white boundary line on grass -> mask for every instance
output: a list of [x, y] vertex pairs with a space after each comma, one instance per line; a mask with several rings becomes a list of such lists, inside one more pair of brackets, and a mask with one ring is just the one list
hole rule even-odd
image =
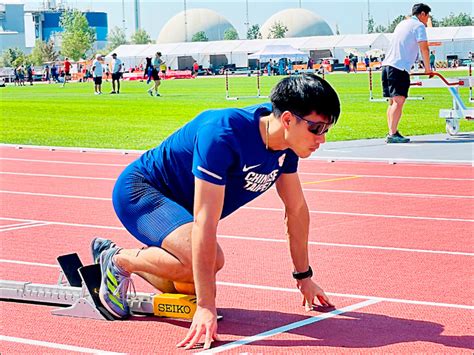
[[0, 341], [20, 343], [30, 345], [50, 348], [77, 352], [95, 354], [113, 355], [120, 354], [125, 354], [123, 353], [111, 352], [95, 349], [75, 346], [56, 343], [49, 342], [23, 338], [0, 335]]
[[317, 316], [313, 316], [305, 319], [276, 328], [267, 331], [259, 334], [240, 339], [239, 340], [216, 347], [210, 349], [197, 354], [213, 354], [229, 350], [267, 338], [302, 327], [311, 324], [327, 319], [335, 317], [339, 315], [369, 306], [380, 302], [382, 301], [371, 299], [359, 303], [331, 311], [327, 313], [323, 313]]
[[[439, 217], [417, 216], [391, 215], [364, 213], [346, 212], [326, 211], [318, 211], [310, 210], [309, 213], [322, 214], [354, 216], [366, 217], [389, 218], [409, 219], [424, 220], [450, 221], [457, 222], [474, 222], [474, 219], [456, 218]], [[111, 198], [107, 198], [84, 196], [40, 193], [26, 192], [4, 190], [0, 190], [0, 193], [24, 195], [47, 197], [81, 199], [88, 200], [111, 201]], [[285, 211], [281, 208], [274, 208], [258, 207], [244, 206], [240, 209], [260, 210], [264, 211], [281, 212]]]
[[[364, 249], [386, 250], [390, 251], [411, 252], [435, 254], [455, 255], [466, 256], [474, 256], [474, 253], [465, 252], [449, 251], [436, 250], [416, 249], [393, 247], [362, 245], [352, 244], [319, 242], [309, 241], [309, 245], [316, 245], [340, 247]], [[44, 221], [44, 223], [52, 226], [57, 225], [85, 228], [110, 229], [111, 230], [125, 230], [125, 227], [104, 226], [98, 225], [82, 224], [62, 222]], [[287, 243], [287, 239], [279, 239], [244, 236], [240, 236], [220, 235], [220, 233], [217, 238], [228, 239], [246, 240], [268, 242]], [[0, 220], [21, 220], [19, 219], [4, 217], [0, 217]], [[39, 223], [43, 221], [35, 221]]]

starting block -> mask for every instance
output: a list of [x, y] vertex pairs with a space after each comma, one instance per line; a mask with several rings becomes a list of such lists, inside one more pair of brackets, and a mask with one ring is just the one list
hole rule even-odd
[[[95, 319], [111, 321], [116, 319], [102, 304], [99, 297], [99, 292], [101, 281], [101, 272], [99, 264], [95, 264], [84, 266], [78, 255], [75, 253], [59, 256], [57, 260], [61, 269], [57, 285], [36, 284], [28, 282], [0, 280], [0, 299], [5, 300], [61, 306], [62, 308], [51, 310], [53, 315]], [[191, 295], [163, 293], [161, 294], [136, 292], [127, 296], [127, 301], [132, 315], [147, 315], [191, 321], [197, 308], [196, 301], [196, 296]], [[218, 321], [223, 317], [218, 315]]]

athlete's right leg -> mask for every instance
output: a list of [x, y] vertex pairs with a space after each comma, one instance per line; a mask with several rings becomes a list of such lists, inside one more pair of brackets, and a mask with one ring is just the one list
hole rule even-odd
[[[192, 266], [192, 254], [191, 241], [192, 223], [187, 223], [177, 228], [164, 238], [162, 242], [161, 248], [152, 246], [142, 249], [123, 249], [116, 255], [115, 260], [120, 267], [129, 272], [138, 274], [162, 292], [195, 294]], [[224, 253], [218, 244], [216, 263], [216, 273], [224, 266]]]
[[[191, 238], [193, 217], [185, 208], [165, 196], [156, 187], [151, 185], [133, 163], [121, 174], [114, 188], [113, 201], [117, 215], [123, 224], [132, 235], [148, 247], [140, 249], [121, 249], [114, 257], [114, 262], [126, 272], [138, 274], [158, 289], [165, 292], [195, 293], [193, 281], [192, 266]], [[216, 265], [216, 272], [223, 267], [224, 259], [222, 250], [218, 245]]]

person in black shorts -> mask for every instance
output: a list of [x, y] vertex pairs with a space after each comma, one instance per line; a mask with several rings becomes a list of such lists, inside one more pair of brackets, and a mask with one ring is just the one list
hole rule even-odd
[[153, 96], [153, 91], [155, 91], [155, 96], [161, 96], [158, 91], [158, 87], [159, 87], [161, 83], [161, 79], [159, 75], [160, 67], [161, 65], [166, 63], [161, 59], [162, 54], [158, 51], [152, 61], [152, 69], [151, 76], [154, 83], [153, 87], [151, 87], [147, 92], [151, 95], [149, 96]]
[[386, 143], [408, 143], [410, 139], [402, 136], [398, 130], [398, 125], [401, 118], [403, 106], [408, 95], [410, 84], [410, 71], [417, 58], [420, 51], [422, 55], [425, 73], [431, 74], [429, 63], [429, 49], [427, 36], [425, 28], [430, 20], [430, 14], [431, 9], [428, 5], [421, 3], [413, 5], [412, 12], [412, 16], [400, 22], [395, 29], [390, 47], [383, 62], [382, 76], [383, 96], [389, 98], [389, 107], [387, 111], [387, 119], [389, 132], [386, 138]]
[[123, 67], [122, 61], [118, 58], [116, 53], [113, 53], [112, 56], [111, 68], [112, 74], [112, 90], [110, 94], [119, 94], [120, 92], [120, 81], [122, 73], [122, 65]]

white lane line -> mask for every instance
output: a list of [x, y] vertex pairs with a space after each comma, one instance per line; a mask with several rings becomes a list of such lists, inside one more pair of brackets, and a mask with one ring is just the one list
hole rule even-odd
[[[474, 306], [469, 305], [457, 304], [444, 303], [428, 301], [411, 300], [405, 299], [389, 298], [374, 296], [351, 294], [338, 293], [330, 292], [324, 292], [328, 295], [339, 297], [351, 298], [358, 299], [368, 299], [389, 302], [395, 303], [410, 304], [428, 306], [451, 308], [462, 309], [474, 310]], [[267, 286], [248, 284], [226, 282], [218, 281], [217, 284], [223, 286], [246, 288], [264, 290], [285, 292], [296, 293], [300, 293], [299, 289], [293, 288], [286, 288]]]
[[47, 174], [31, 173], [6, 172], [0, 172], [0, 174], [7, 175], [28, 176], [40, 177], [59, 178], [74, 179], [95, 180], [117, 181], [117, 178], [95, 177], [82, 176], [64, 175]]
[[[325, 292], [327, 295], [346, 298], [383, 301], [395, 303], [410, 304], [428, 306], [462, 309], [474, 310], [474, 306], [468, 305], [444, 303], [428, 301], [412, 300], [407, 299], [389, 298], [375, 296], [352, 294], [329, 292]], [[261, 285], [247, 284], [231, 282], [217, 281], [217, 285], [240, 288], [245, 288], [279, 292], [299, 293], [300, 291], [295, 288], [289, 288], [269, 286]], [[59, 266], [54, 264], [46, 264], [14, 260], [0, 259], [0, 263], [4, 263], [23, 264], [33, 266], [55, 268], [59, 268]], [[29, 283], [34, 281], [28, 280]]]
[[0, 340], [7, 342], [12, 342], [24, 344], [50, 348], [63, 350], [70, 351], [86, 353], [95, 354], [111, 354], [109, 355], [116, 354], [125, 354], [123, 353], [109, 352], [97, 349], [88, 348], [56, 343], [36, 340], [23, 338], [0, 335]]
[[[390, 179], [405, 179], [428, 180], [436, 180], [459, 181], [474, 181], [474, 178], [462, 178], [440, 177], [433, 177], [411, 176], [384, 175], [359, 174], [356, 175], [360, 177]], [[355, 174], [351, 173], [318, 173], [298, 172], [299, 175], [323, 176], [351, 176]]]
[[377, 300], [367, 300], [362, 302], [329, 312], [307, 318], [303, 320], [292, 323], [252, 336], [240, 339], [236, 341], [229, 343], [198, 353], [199, 354], [212, 354], [233, 349], [248, 344], [289, 331], [327, 319], [335, 317], [339, 315], [369, 306], [381, 302]]
[[[449, 221], [460, 222], [474, 222], [473, 219], [454, 218], [438, 217], [417, 216], [395, 215], [375, 214], [365, 213], [341, 212], [327, 211], [318, 211], [310, 210], [309, 213], [322, 214], [339, 215], [356, 216], [365, 217], [388, 218], [408, 219], [423, 220]], [[257, 207], [245, 206], [240, 209], [260, 210], [265, 211], [273, 211], [282, 212], [285, 210], [281, 208], [271, 208]]]
[[308, 191], [328, 193], [337, 193], [360, 194], [373, 195], [396, 196], [410, 197], [421, 198], [449, 198], [470, 199], [474, 199], [474, 196], [464, 195], [457, 195], [435, 194], [413, 193], [389, 192], [368, 191], [346, 190], [320, 189], [303, 188], [303, 191]]
[[[453, 251], [433, 250], [416, 249], [392, 247], [375, 246], [354, 244], [332, 243], [308, 241], [309, 245], [318, 245], [339, 247], [354, 248], [383, 250], [407, 252], [453, 255], [468, 256], [474, 256], [474, 253]], [[86, 228], [108, 229], [115, 230], [125, 230], [124, 227], [107, 226], [86, 224], [82, 224], [50, 221], [37, 221], [35, 222], [51, 225], [58, 225], [75, 227]], [[248, 240], [255, 241], [286, 243], [288, 242], [284, 239], [276, 239], [255, 237], [222, 235], [218, 235], [219, 238], [226, 239]], [[0, 220], [22, 220], [20, 219], [6, 218], [0, 217]]]
[[[474, 178], [465, 178], [443, 177], [434, 177], [412, 176], [386, 175], [364, 174], [356, 174], [360, 177], [390, 179], [408, 179], [431, 180], [461, 181], [474, 181]], [[80, 162], [66, 161], [36, 160], [32, 159], [6, 158], [0, 157], [0, 160], [18, 161], [41, 162], [47, 163], [70, 164], [84, 165], [105, 166], [117, 166], [124, 167], [129, 164], [119, 164], [97, 163]], [[350, 176], [355, 174], [353, 173], [317, 173], [303, 172], [299, 171], [298, 174], [300, 175], [323, 176]], [[462, 168], [466, 168], [463, 165]]]
[[[318, 211], [310, 210], [309, 213], [321, 214], [340, 215], [357, 216], [366, 217], [389, 218], [409, 219], [424, 220], [450, 221], [461, 222], [474, 222], [472, 219], [439, 217], [417, 216], [393, 215], [377, 214], [361, 213], [345, 212], [323, 211]], [[107, 201], [111, 201], [111, 198], [107, 198], [83, 196], [69, 195], [40, 193], [24, 192], [4, 190], [0, 190], [0, 193], [11, 194], [25, 195], [47, 197], [65, 198], [78, 199], [90, 200]], [[270, 208], [258, 207], [244, 206], [240, 209], [246, 209], [268, 211], [285, 211], [281, 208]]]
[[0, 229], [7, 228], [17, 227], [27, 225], [33, 224], [38, 222], [23, 222], [25, 223], [21, 223], [5, 224], [0, 226]]
[[[94, 228], [100, 229], [121, 230], [125, 230], [125, 227], [99, 225], [89, 224], [71, 223], [55, 221], [42, 221], [38, 220], [34, 222], [40, 222], [47, 223], [51, 225], [71, 226], [72, 227]], [[7, 220], [22, 221], [31, 220], [29, 219], [23, 219], [7, 217], [0, 217], [0, 220]]]
[[102, 163], [82, 162], [66, 161], [48, 160], [30, 159], [12, 158], [0, 157], [0, 160], [13, 161], [35, 162], [40, 163], [51, 163], [58, 164], [79, 165], [101, 166], [125, 167], [129, 164], [120, 164]]
[[60, 266], [53, 264], [48, 264], [33, 262], [20, 261], [16, 260], [0, 259], [0, 263], [17, 264], [22, 265], [37, 266], [42, 267], [57, 268]]
[[[378, 246], [364, 245], [358, 245], [338, 243], [333, 243], [319, 242], [309, 241], [308, 244], [313, 245], [318, 245], [336, 247], [354, 248], [367, 249], [386, 250], [391, 251], [412, 252], [417, 253], [440, 254], [451, 255], [470, 256], [474, 256], [474, 253], [465, 252], [447, 251], [435, 250], [413, 249], [409, 248], [389, 247]], [[282, 243], [287, 243], [287, 239], [277, 239], [254, 237], [238, 236], [222, 235], [218, 235], [219, 238], [226, 239], [248, 240], [253, 241], [271, 242]]]
[[331, 156], [325, 156], [327, 157], [319, 156], [312, 156], [307, 159], [310, 160], [338, 161], [374, 162], [401, 163], [425, 163], [440, 164], [444, 163], [449, 164], [456, 164], [469, 165], [473, 164], [473, 160], [454, 160], [432, 159], [419, 159], [397, 158], [388, 158], [366, 157], [353, 157]]
[[107, 201], [111, 201], [111, 198], [107, 198], [88, 196], [67, 195], [59, 194], [38, 193], [30, 192], [11, 191], [7, 190], [0, 190], [0, 193], [10, 194], [25, 195], [34, 196], [51, 197], [64, 198], [77, 199], [92, 200]]
[[0, 228], [0, 232], [5, 232], [10, 231], [23, 229], [28, 228], [38, 227], [48, 225], [48, 223], [29, 223], [31, 224], [26, 224], [22, 226], [20, 226], [8, 228]]
[[[396, 192], [387, 192], [369, 191], [347, 190], [321, 189], [304, 188], [303, 187], [303, 191], [323, 192], [332, 193], [366, 194], [373, 195], [401, 196], [413, 197], [418, 198], [461, 198], [474, 199], [474, 196], [455, 195], [437, 194], [410, 193]], [[0, 174], [6, 175], [27, 176], [40, 177], [57, 178], [74, 179], [91, 180], [112, 181], [116, 181], [116, 178], [94, 177], [83, 176], [61, 175], [47, 174], [27, 173], [5, 172], [0, 172]], [[277, 189], [272, 188], [273, 191]]]

